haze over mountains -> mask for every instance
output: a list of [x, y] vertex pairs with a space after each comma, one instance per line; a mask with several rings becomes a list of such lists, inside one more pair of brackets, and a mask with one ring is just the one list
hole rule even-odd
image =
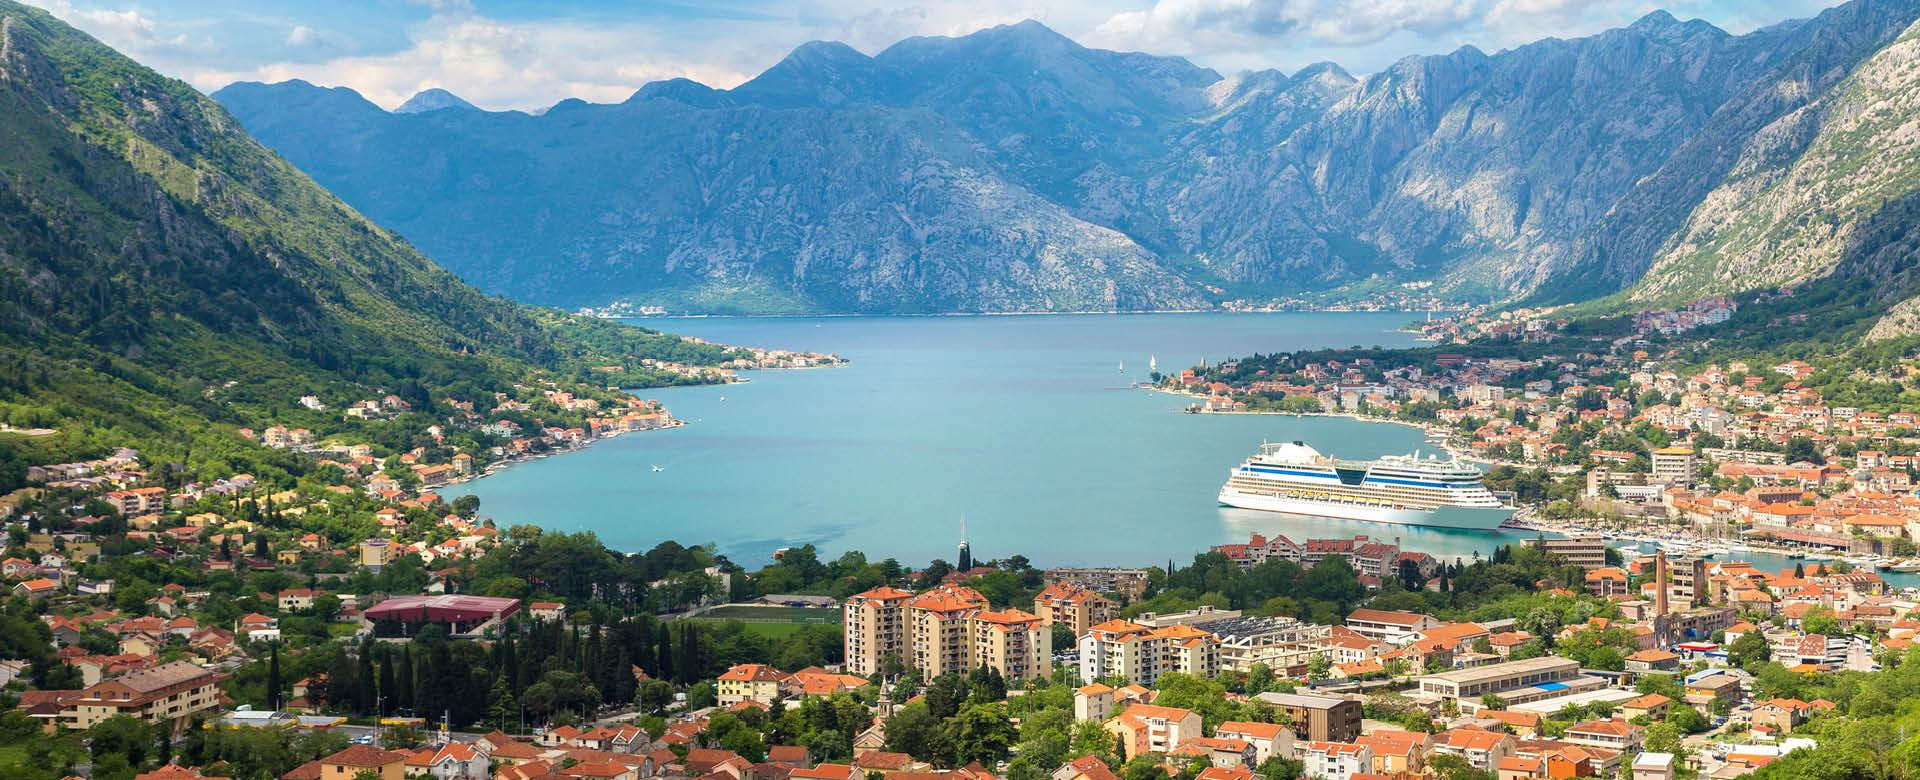
[[1330, 65], [1224, 76], [1181, 59], [1087, 49], [1032, 21], [954, 38], [909, 38], [871, 57], [838, 43], [809, 43], [757, 78], [728, 91], [680, 80], [648, 84], [620, 105], [565, 101], [538, 115], [483, 111], [436, 89], [389, 113], [349, 90], [298, 83], [232, 85], [214, 95], [253, 133], [341, 197], [478, 286], [524, 300], [558, 305], [661, 304], [676, 312], [923, 312], [1184, 309], [1340, 287], [1346, 295], [1417, 280], [1460, 300], [1575, 300], [1620, 294], [1622, 302], [1669, 302], [1840, 271], [1885, 273], [1912, 265], [1912, 194], [1920, 185], [1916, 140], [1920, 3], [1857, 0], [1819, 15], [1738, 36], [1658, 11], [1628, 27], [1577, 40], [1548, 40], [1492, 55], [1473, 49], [1408, 59], [1360, 79]]

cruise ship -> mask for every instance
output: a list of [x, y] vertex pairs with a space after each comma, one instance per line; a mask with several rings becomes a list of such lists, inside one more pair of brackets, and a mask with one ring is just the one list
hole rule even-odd
[[1299, 441], [1263, 444], [1258, 453], [1231, 470], [1217, 500], [1230, 507], [1323, 517], [1398, 524], [1486, 530], [1496, 528], [1513, 513], [1484, 486], [1481, 473], [1471, 465], [1449, 458], [1406, 456], [1388, 456], [1372, 461], [1336, 460]]

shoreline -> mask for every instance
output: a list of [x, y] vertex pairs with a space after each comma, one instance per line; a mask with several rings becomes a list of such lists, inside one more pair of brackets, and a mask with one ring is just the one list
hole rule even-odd
[[[698, 313], [644, 315], [619, 315], [585, 314], [581, 316], [612, 320], [769, 319], [832, 318], [867, 318], [912, 319], [998, 317], [1144, 316], [1180, 314], [1238, 315], [1308, 313], [1398, 314], [1453, 313], [1470, 309], [1425, 308], [1405, 309], [1332, 309], [1310, 308], [1258, 309], [1235, 310], [1214, 308], [1210, 309], [1191, 309], [1052, 311], [947, 312], [905, 313], [786, 313], [782, 314]], [[1403, 328], [1393, 332], [1412, 333]]]
[[[1653, 544], [1657, 547], [1667, 547], [1669, 543], [1679, 542], [1691, 547], [1713, 548], [1706, 557], [1714, 559], [1739, 560], [1742, 555], [1762, 554], [1819, 564], [1840, 561], [1877, 575], [1911, 575], [1917, 572], [1898, 572], [1880, 568], [1876, 563], [1890, 558], [1833, 550], [1800, 548], [1746, 539], [1737, 535], [1726, 537], [1707, 534], [1692, 523], [1668, 524], [1661, 518], [1643, 518], [1639, 523], [1629, 522], [1625, 528], [1604, 527], [1598, 518], [1588, 518], [1585, 522], [1552, 520], [1542, 516], [1538, 505], [1526, 504], [1519, 507], [1513, 517], [1496, 530], [1503, 532], [1533, 532], [1565, 538], [1580, 534], [1600, 534], [1611, 540], [1632, 540], [1636, 545]], [[1435, 426], [1390, 418], [1371, 417], [1349, 412], [1213, 411], [1197, 409], [1186, 413], [1224, 415], [1275, 415], [1299, 417], [1338, 417], [1362, 422], [1394, 424], [1417, 429], [1430, 436], [1446, 429]], [[1494, 461], [1457, 452], [1448, 442], [1433, 443], [1459, 460], [1486, 465], [1504, 465], [1527, 469], [1552, 467], [1542, 465]], [[1206, 397], [1195, 393], [1142, 384], [1135, 387], [1166, 394], [1198, 399]], [[1888, 583], [1892, 588], [1910, 589], [1916, 586]]]

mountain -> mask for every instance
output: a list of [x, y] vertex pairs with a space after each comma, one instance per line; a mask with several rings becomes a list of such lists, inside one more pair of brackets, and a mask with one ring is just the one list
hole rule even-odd
[[1224, 76], [1181, 59], [1087, 48], [1032, 21], [956, 37], [910, 38], [870, 57], [841, 43], [811, 42], [747, 83], [725, 91], [682, 80], [647, 85], [616, 106], [571, 102], [537, 117], [507, 112], [391, 113], [307, 83], [236, 84], [214, 93], [251, 131], [373, 218], [418, 242], [475, 285], [518, 298], [570, 307], [625, 300], [683, 311], [931, 312], [1190, 308], [1339, 289], [1353, 294], [1416, 281], [1461, 300], [1580, 300], [1626, 289], [1666, 256], [1694, 210], [1743, 169], [1742, 151], [1787, 131], [1779, 122], [1829, 96], [1920, 16], [1908, 0], [1855, 0], [1816, 16], [1739, 35], [1657, 11], [1629, 26], [1578, 39], [1551, 39], [1492, 54], [1468, 47], [1445, 55], [1410, 57], [1359, 79], [1332, 64]]
[[395, 114], [416, 114], [450, 108], [469, 110], [479, 110], [470, 103], [445, 89], [431, 88], [415, 94], [401, 105], [392, 110]]
[[[183, 83], [162, 77], [37, 9], [0, 0], [0, 179], [0, 423], [59, 429], [52, 438], [0, 434], [0, 489], [16, 481], [22, 448], [57, 457], [129, 444], [194, 469], [243, 463], [259, 451], [233, 434], [236, 426], [269, 424], [305, 394], [348, 399], [397, 392], [426, 404], [449, 397], [485, 400], [526, 385], [583, 386], [590, 366], [656, 357], [711, 363], [721, 360], [721, 348], [521, 305], [481, 293], [432, 263], [404, 241], [366, 219], [248, 136], [225, 109]], [[356, 95], [334, 90], [301, 94], [315, 111], [360, 110]]]

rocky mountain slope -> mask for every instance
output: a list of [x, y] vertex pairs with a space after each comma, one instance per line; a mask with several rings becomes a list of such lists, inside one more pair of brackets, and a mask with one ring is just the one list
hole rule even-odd
[[[257, 425], [304, 394], [377, 393], [404, 386], [437, 393], [487, 394], [515, 383], [584, 377], [590, 365], [653, 355], [698, 361], [702, 355], [679, 338], [515, 304], [477, 291], [348, 207], [247, 135], [224, 109], [186, 84], [162, 77], [37, 9], [0, 0], [0, 220], [0, 421], [60, 428], [60, 437], [33, 445], [91, 447], [137, 443], [155, 455], [201, 466], [240, 444], [234, 426]], [[9, 463], [16, 437], [0, 436], [0, 467]], [[721, 349], [704, 346], [715, 363]]]
[[842, 44], [811, 43], [739, 88], [718, 91], [686, 80], [649, 84], [621, 105], [564, 102], [537, 116], [466, 109], [387, 113], [348, 91], [299, 83], [233, 85], [215, 94], [248, 128], [358, 208], [417, 242], [480, 287], [538, 302], [588, 306], [623, 300], [684, 310], [881, 312], [1178, 309], [1338, 287], [1430, 280], [1458, 298], [1563, 300], [1611, 294], [1663, 263], [1702, 221], [1691, 216], [1753, 165], [1749, 159], [1796, 132], [1781, 123], [1860, 80], [1853, 74], [1920, 17], [1920, 6], [1899, 0], [1855, 0], [1815, 17], [1738, 35], [1657, 12], [1626, 28], [1488, 54], [1468, 47], [1443, 56], [1413, 57], [1358, 80], [1333, 65], [1224, 77], [1180, 59], [1087, 49], [1031, 21], [958, 38], [910, 38], [871, 58]]

